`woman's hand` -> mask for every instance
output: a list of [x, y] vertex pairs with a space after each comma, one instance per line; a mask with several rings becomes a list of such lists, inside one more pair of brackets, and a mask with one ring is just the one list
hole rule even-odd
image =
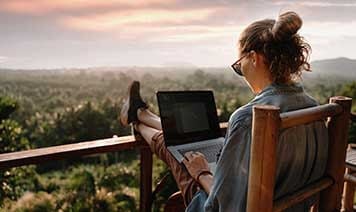
[[199, 152], [193, 152], [191, 151], [184, 154], [185, 158], [184, 158], [183, 162], [189, 173], [198, 183], [200, 175], [205, 174], [209, 174], [210, 172], [209, 165], [208, 167], [208, 162], [203, 154]]
[[205, 157], [202, 153], [196, 152], [188, 152], [184, 155], [185, 157], [183, 161], [183, 162], [187, 169], [189, 173], [202, 187], [207, 194], [211, 194], [210, 193], [213, 183], [213, 177], [208, 165], [208, 163]]

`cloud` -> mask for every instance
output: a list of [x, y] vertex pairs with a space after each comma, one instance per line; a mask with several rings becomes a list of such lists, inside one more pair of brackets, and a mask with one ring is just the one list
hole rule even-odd
[[64, 17], [59, 22], [68, 27], [81, 30], [102, 31], [115, 29], [119, 29], [124, 26], [129, 27], [134, 25], [138, 25], [144, 28], [146, 24], [151, 25], [155, 25], [162, 23], [169, 23], [170, 25], [189, 24], [192, 22], [205, 20], [215, 13], [218, 9], [214, 8], [205, 8], [201, 9], [196, 9], [174, 10], [150, 9], [142, 9], [125, 11], [117, 12], [111, 12], [93, 15], [82, 16], [78, 17]]
[[273, 2], [274, 5], [278, 5], [282, 6], [287, 5], [297, 5], [311, 7], [356, 7], [356, 2], [345, 2], [337, 1], [333, 2], [323, 1], [297, 1], [299, 2], [291, 1], [277, 1]]
[[[31, 19], [35, 22], [42, 23], [46, 21], [49, 26], [57, 25], [60, 29], [76, 32], [87, 31], [107, 33], [113, 33], [113, 38], [120, 34], [120, 38], [131, 37], [129, 36], [141, 37], [140, 33], [150, 32], [166, 34], [166, 31], [173, 32], [191, 26], [201, 27], [209, 25], [225, 25], [225, 18], [222, 18], [221, 14], [232, 15], [226, 11], [231, 10], [223, 4], [214, 1], [194, 2], [190, 3], [184, 0], [136, 0], [134, 1], [120, 0], [35, 0], [31, 1], [23, 0], [7, 1], [0, 5], [0, 10], [10, 12], [15, 15], [21, 14], [46, 17], [46, 19]], [[177, 40], [188, 39], [193, 36], [190, 34], [180, 38], [171, 36], [169, 40]], [[213, 32], [208, 33], [212, 36]]]
[[159, 37], [154, 36], [148, 39], [153, 42], [163, 43], [167, 42], [171, 43], [192, 42], [203, 42], [208, 41], [211, 43], [210, 45], [218, 43], [219, 41], [229, 39], [227, 40], [233, 39], [237, 42], [237, 37], [243, 29], [243, 26], [221, 26], [215, 25], [217, 26], [186, 26], [172, 27], [166, 28], [159, 33], [164, 33], [164, 35]]
[[[5, 52], [7, 57], [0, 56], [0, 63], [8, 65], [15, 64], [19, 67], [26, 64], [30, 66], [69, 66], [97, 64], [103, 65], [118, 64], [135, 64], [138, 58], [145, 58], [142, 64], [153, 64], [162, 63], [162, 58], [169, 60], [177, 58], [197, 64], [225, 64], [234, 59], [238, 37], [240, 33], [246, 26], [254, 21], [266, 18], [275, 18], [282, 12], [289, 10], [295, 10], [303, 18], [303, 26], [300, 32], [311, 44], [315, 54], [319, 52], [320, 58], [335, 54], [333, 50], [334, 46], [345, 49], [345, 56], [354, 55], [354, 37], [356, 37], [356, 24], [355, 1], [339, 0], [309, 0], [294, 1], [284, 0], [272, 0], [268, 1], [256, 0], [247, 1], [243, 0], [138, 0], [131, 1], [122, 0], [0, 0], [0, 27], [6, 32], [3, 36], [0, 48]], [[28, 56], [28, 52], [32, 52], [34, 59], [22, 59]]]
[[66, 11], [68, 12], [73, 11], [93, 9], [120, 7], [146, 7], [150, 5], [170, 5], [176, 2], [176, 0], [136, 0], [132, 1], [122, 0], [30, 0], [32, 1], [24, 0], [13, 0], [9, 1], [5, 1], [1, 2], [0, 6], [0, 10], [10, 12], [33, 15], [41, 15], [51, 13], [58, 11]]
[[309, 22], [304, 25], [301, 31], [306, 34], [309, 35], [330, 40], [342, 37], [349, 36], [356, 36], [356, 21], [353, 21], [346, 24], [342, 24], [339, 22]]
[[8, 59], [8, 57], [2, 56], [0, 56], [0, 64], [3, 63], [5, 63]]

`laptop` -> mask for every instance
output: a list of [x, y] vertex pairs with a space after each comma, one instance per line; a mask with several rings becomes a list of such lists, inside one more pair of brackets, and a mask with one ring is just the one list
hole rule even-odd
[[216, 106], [212, 91], [157, 91], [157, 97], [165, 144], [168, 149], [178, 162], [182, 163], [185, 153], [190, 151], [199, 152], [205, 155], [210, 167], [210, 171], [214, 174], [216, 167], [217, 155], [223, 146], [224, 138], [222, 137], [218, 120]]

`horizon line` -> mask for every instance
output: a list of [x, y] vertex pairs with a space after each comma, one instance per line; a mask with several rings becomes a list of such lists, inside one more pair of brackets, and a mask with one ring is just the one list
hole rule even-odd
[[[80, 70], [101, 69], [112, 69], [123, 68], [127, 69], [132, 68], [136, 68], [140, 69], [147, 68], [158, 68], [156, 69], [165, 68], [169, 68], [190, 69], [207, 69], [222, 68], [226, 68], [230, 67], [230, 65], [222, 66], [224, 65], [214, 66], [198, 66], [193, 64], [189, 65], [182, 63], [182, 65], [176, 64], [178, 65], [126, 65], [122, 65], [114, 66], [116, 65], [100, 66], [76, 67], [63, 67], [43, 68], [45, 67], [39, 68], [15, 68], [1, 67], [1, 62], [0, 65], [0, 70], [19, 70], [17, 71], [24, 70], [28, 71], [41, 70], [76, 70], [74, 69]], [[312, 63], [328, 60], [344, 59], [351, 60], [356, 60], [356, 59], [347, 57], [345, 56], [341, 56], [339, 57], [327, 58], [323, 59], [319, 59], [311, 61], [309, 62]]]

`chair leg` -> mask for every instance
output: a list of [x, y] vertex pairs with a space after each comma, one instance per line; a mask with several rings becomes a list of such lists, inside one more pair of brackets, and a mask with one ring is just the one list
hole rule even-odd
[[[354, 201], [355, 185], [354, 183], [347, 181], [345, 182], [344, 199], [344, 208], [345, 212], [354, 212], [353, 205], [354, 205]], [[346, 171], [348, 175], [350, 175], [355, 172], [351, 171], [353, 170], [348, 169]]]
[[183, 201], [182, 193], [179, 191], [170, 196], [164, 208], [164, 212], [184, 212], [185, 210], [184, 199]]
[[317, 209], [319, 209], [320, 195], [319, 193], [317, 196], [317, 199], [312, 207], [311, 206], [310, 212], [318, 212], [319, 210]]

